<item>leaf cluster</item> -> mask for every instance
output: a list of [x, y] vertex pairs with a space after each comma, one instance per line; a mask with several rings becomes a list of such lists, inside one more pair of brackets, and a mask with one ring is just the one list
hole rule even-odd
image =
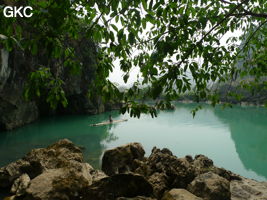
[[[43, 48], [49, 50], [51, 59], [68, 55], [70, 51], [64, 48], [63, 44], [66, 36], [77, 40], [81, 32], [81, 24], [85, 24], [84, 32], [87, 38], [92, 40], [99, 45], [99, 55], [96, 79], [91, 91], [91, 95], [98, 93], [106, 100], [114, 97], [124, 102], [125, 107], [122, 108], [122, 112], [128, 111], [133, 116], [139, 117], [142, 112], [155, 116], [153, 108], [144, 104], [135, 102], [134, 99], [140, 92], [137, 85], [147, 86], [151, 87], [145, 95], [156, 99], [164, 95], [166, 103], [176, 99], [185, 92], [193, 92], [197, 101], [204, 99], [212, 101], [213, 105], [217, 104], [219, 99], [210, 86], [213, 83], [232, 81], [234, 77], [248, 74], [254, 77], [253, 84], [266, 75], [266, 33], [261, 31], [266, 19], [267, 2], [262, 0], [235, 0], [231, 1], [187, 0], [137, 0], [133, 1], [123, 0], [118, 1], [112, 0], [89, 1], [85, 0], [62, 1], [50, 0], [30, 0], [26, 2], [35, 8], [34, 17], [26, 20], [16, 19], [2, 19], [0, 27], [1, 33], [9, 38], [4, 43], [5, 48], [11, 50], [14, 42], [11, 38], [15, 38], [24, 49], [30, 49], [34, 56], [40, 49], [40, 43]], [[107, 77], [114, 67], [112, 63], [115, 59], [119, 60], [120, 69], [125, 73], [123, 78], [126, 83], [132, 69], [136, 67], [140, 68], [141, 80], [131, 88], [123, 92], [119, 92], [116, 86], [108, 81]], [[245, 57], [250, 50], [252, 58], [249, 65], [254, 67], [249, 69], [244, 66], [241, 71], [235, 63]], [[230, 33], [236, 31], [242, 31], [241, 35], [234, 34], [224, 42], [221, 41]], [[33, 31], [25, 34], [20, 25], [24, 24], [23, 28], [31, 26]], [[252, 32], [262, 33], [264, 39], [256, 39], [260, 37]], [[247, 41], [241, 49], [239, 41]], [[251, 37], [247, 38], [248, 33], [252, 33]], [[69, 59], [69, 65], [74, 65]]]

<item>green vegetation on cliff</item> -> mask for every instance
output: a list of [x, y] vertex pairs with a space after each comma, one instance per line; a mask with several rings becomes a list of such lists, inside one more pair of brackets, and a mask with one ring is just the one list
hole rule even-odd
[[[81, 0], [64, 1], [48, 0], [30, 0], [18, 1], [0, 0], [1, 5], [28, 5], [34, 8], [33, 18], [0, 18], [0, 34], [8, 38], [1, 40], [1, 47], [9, 51], [20, 50], [26, 55], [38, 58], [38, 62], [31, 63], [29, 70], [25, 65], [25, 72], [29, 77], [29, 84], [25, 85], [25, 96], [30, 99], [45, 100], [53, 109], [60, 105], [67, 106], [69, 100], [65, 93], [71, 82], [63, 78], [62, 72], [79, 73], [89, 61], [85, 58], [89, 55], [79, 48], [87, 41], [95, 44], [95, 57], [91, 61], [96, 63], [92, 71], [92, 80], [83, 84], [89, 97], [99, 96], [103, 100], [115, 98], [125, 102], [122, 112], [128, 111], [134, 116], [140, 116], [140, 112], [151, 113], [152, 117], [157, 114], [154, 107], [135, 102], [133, 97], [140, 93], [140, 85], [149, 85], [148, 91], [142, 95], [155, 99], [164, 93], [165, 100], [159, 104], [165, 104], [188, 91], [193, 92], [196, 101], [204, 98], [210, 100], [215, 104], [219, 101], [218, 91], [210, 88], [210, 83], [232, 82], [235, 78], [250, 75], [251, 79], [241, 84], [247, 88], [267, 88], [266, 79], [261, 78], [267, 76], [266, 53], [267, 40], [266, 36], [267, 8], [267, 2], [259, 0], [238, 0], [230, 1], [218, 0], [214, 2], [203, 0], [194, 1], [186, 0], [175, 1], [153, 0], [118, 1], [112, 0], [91, 1]], [[139, 67], [142, 80], [136, 83], [128, 90], [121, 92], [107, 78], [114, 67], [112, 63], [115, 59], [119, 60], [121, 70], [125, 73], [124, 78], [126, 83], [131, 71], [135, 67]], [[236, 64], [241, 58], [246, 58], [249, 53], [253, 57], [240, 69]], [[245, 41], [241, 48], [238, 41]], [[235, 31], [241, 32], [239, 36]]]

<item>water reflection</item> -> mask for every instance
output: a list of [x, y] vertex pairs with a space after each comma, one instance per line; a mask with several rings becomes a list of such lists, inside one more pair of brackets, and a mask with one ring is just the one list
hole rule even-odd
[[[148, 156], [152, 148], [156, 146], [160, 148], [167, 147], [177, 156], [181, 157], [189, 154], [193, 156], [197, 154], [204, 154], [213, 160], [216, 165], [227, 169], [246, 177], [258, 180], [267, 180], [266, 160], [267, 148], [265, 148], [267, 129], [267, 110], [263, 108], [247, 108], [235, 107], [232, 109], [225, 109], [223, 110], [219, 107], [214, 108], [207, 105], [203, 105], [203, 109], [199, 111], [194, 119], [190, 111], [198, 105], [195, 104], [177, 104], [177, 109], [173, 112], [169, 112], [161, 111], [157, 118], [153, 119], [149, 116], [143, 116], [139, 119], [130, 119], [127, 123], [118, 125], [113, 131], [118, 138], [114, 141], [105, 145], [109, 148], [115, 147], [130, 142], [140, 142], [144, 147]], [[253, 119], [247, 119], [248, 116]]]
[[[179, 157], [189, 155], [204, 154], [211, 158], [217, 166], [220, 166], [240, 174], [243, 176], [260, 180], [267, 180], [267, 150], [266, 146], [267, 138], [267, 109], [251, 107], [244, 108], [240, 107], [235, 107], [232, 109], [211, 108], [213, 107], [205, 105], [203, 109], [199, 111], [194, 119], [190, 111], [198, 105], [195, 104], [176, 104], [177, 107], [175, 111], [161, 111], [158, 117], [153, 119], [148, 115], [144, 115], [139, 119], [130, 118], [128, 115], [122, 116], [117, 112], [106, 113], [93, 116], [69, 116], [59, 117], [52, 119], [44, 119], [38, 122], [10, 132], [0, 134], [0, 167], [20, 158], [33, 148], [44, 147], [62, 138], [68, 138], [78, 145], [84, 147], [84, 159], [98, 169], [99, 167], [99, 161], [102, 154], [105, 149], [114, 147], [131, 142], [141, 142], [148, 156], [154, 145], [160, 148], [166, 147]], [[90, 127], [89, 124], [96, 123], [107, 120], [110, 113], [114, 119], [128, 118], [127, 123], [120, 123], [106, 126]]]
[[108, 119], [109, 114], [112, 114], [113, 118], [115, 119], [120, 116], [118, 112], [111, 112], [95, 116], [72, 116], [56, 117], [47, 119], [43, 119], [38, 122], [34, 123], [13, 131], [0, 133], [0, 166], [3, 166], [20, 158], [33, 148], [38, 148], [47, 146], [63, 138], [68, 138], [76, 144], [82, 147], [85, 160], [95, 167], [99, 168], [99, 158], [106, 147], [101, 142], [105, 140], [109, 142], [116, 140], [116, 136], [110, 132], [112, 126], [108, 126], [90, 127], [89, 124], [97, 123]]
[[235, 143], [236, 151], [238, 154], [240, 159], [247, 170], [251, 170], [264, 177], [267, 178], [267, 123], [267, 110], [264, 108], [246, 107], [248, 108], [236, 107], [233, 109], [224, 109], [226, 110], [218, 109], [215, 110], [215, 115], [221, 120], [225, 123], [227, 123], [230, 129], [231, 137]]

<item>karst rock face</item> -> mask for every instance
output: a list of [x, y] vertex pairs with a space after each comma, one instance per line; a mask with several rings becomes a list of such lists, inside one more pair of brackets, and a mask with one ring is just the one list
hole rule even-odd
[[[60, 59], [50, 59], [47, 50], [43, 49], [38, 49], [37, 55], [33, 55], [26, 50], [22, 51], [19, 47], [14, 47], [12, 51], [8, 52], [3, 46], [0, 46], [0, 130], [10, 130], [32, 122], [39, 118], [39, 116], [55, 114], [97, 114], [113, 106], [108, 105], [104, 105], [100, 98], [96, 95], [90, 98], [88, 96], [88, 91], [92, 82], [95, 78], [98, 65], [96, 60], [97, 54], [97, 48], [95, 44], [82, 36], [78, 41], [73, 41], [66, 39], [66, 43], [64, 48], [70, 47], [74, 49], [75, 53], [75, 60], [80, 63], [80, 68], [76, 73], [72, 73], [71, 69], [63, 65], [64, 61]], [[37, 99], [25, 100], [24, 93], [30, 73], [40, 69], [41, 68], [48, 68], [51, 73], [56, 77], [59, 77], [64, 83], [62, 86], [66, 97], [68, 101], [68, 106], [64, 108], [60, 104], [56, 110], [51, 109], [45, 97]], [[5, 40], [1, 36], [0, 40]]]
[[102, 170], [108, 175], [112, 175], [120, 173], [128, 172], [132, 171], [136, 168], [135, 161], [136, 160], [143, 160], [145, 152], [141, 144], [139, 143], [131, 143], [116, 148], [105, 151], [105, 152], [102, 159]]
[[204, 198], [202, 199], [215, 200], [230, 200], [231, 195], [230, 192], [230, 182], [224, 178], [218, 175], [211, 172], [206, 172], [208, 173], [201, 174], [196, 177], [188, 186], [187, 188], [189, 191], [197, 196]]
[[104, 173], [94, 169], [90, 164], [83, 162], [83, 156], [81, 150], [70, 141], [66, 139], [63, 139], [45, 148], [33, 149], [21, 159], [10, 164], [0, 169], [0, 189], [9, 191], [18, 197], [25, 199], [39, 199], [43, 200], [60, 199], [74, 199], [79, 198], [79, 194], [86, 188], [94, 182], [106, 177]]
[[15, 180], [24, 174], [26, 174], [32, 179], [33, 179], [49, 169], [66, 168], [72, 168], [79, 172], [88, 171], [87, 169], [93, 168], [87, 163], [83, 163], [83, 156], [81, 150], [77, 147], [70, 141], [66, 139], [63, 139], [52, 145], [45, 148], [33, 149], [21, 159], [18, 160], [0, 169], [0, 187], [7, 188], [11, 187]]
[[165, 148], [163, 149], [153, 148], [151, 155], [147, 157], [144, 156], [145, 152], [141, 144], [137, 143], [131, 143], [105, 151], [103, 157], [104, 172], [93, 168], [90, 164], [83, 161], [82, 150], [67, 139], [63, 139], [45, 148], [33, 149], [22, 158], [4, 167], [0, 168], [0, 191], [4, 191], [13, 195], [6, 199], [12, 200], [49, 200], [53, 199], [62, 200], [89, 200], [93, 199], [102, 200], [245, 200], [258, 200], [267, 199], [267, 182], [259, 182], [242, 177], [224, 169], [214, 166], [212, 160], [203, 155], [198, 155], [194, 158], [187, 156], [183, 158], [178, 158], [169, 150]]

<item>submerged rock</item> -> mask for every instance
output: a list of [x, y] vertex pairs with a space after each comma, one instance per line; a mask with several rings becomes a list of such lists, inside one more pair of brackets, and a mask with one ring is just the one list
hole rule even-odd
[[134, 160], [136, 159], [141, 161], [144, 157], [145, 152], [141, 144], [139, 143], [131, 143], [126, 145], [125, 145], [112, 149], [105, 151], [105, 152], [102, 159], [102, 170], [108, 175], [113, 175], [119, 173], [123, 173], [127, 172], [132, 171], [136, 168]]

